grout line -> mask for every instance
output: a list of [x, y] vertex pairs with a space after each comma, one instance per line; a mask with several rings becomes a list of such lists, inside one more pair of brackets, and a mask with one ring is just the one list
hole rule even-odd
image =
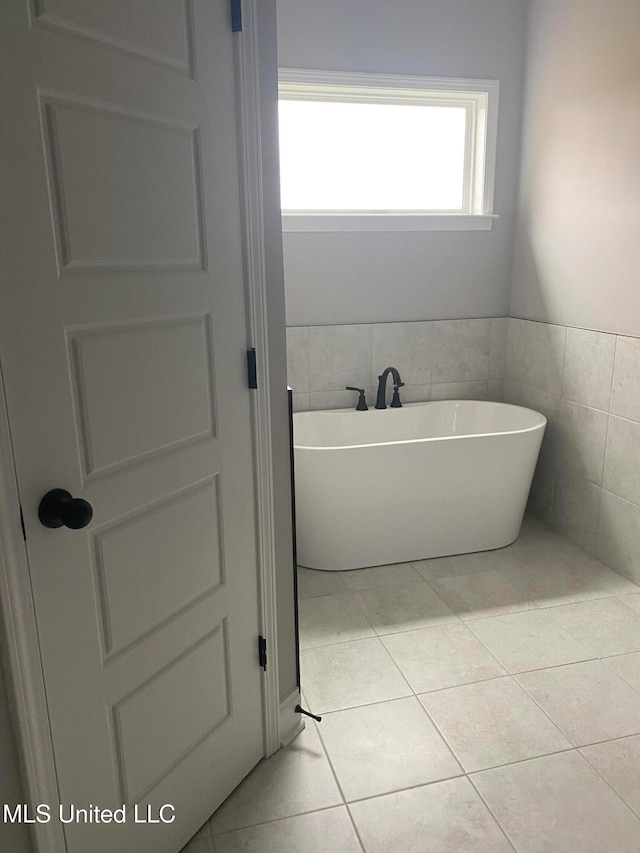
[[350, 808], [349, 809], [349, 804], [346, 804], [346, 810], [355, 833], [357, 839], [363, 852], [366, 853], [365, 847], [358, 828]]
[[379, 638], [380, 642], [383, 647], [386, 654], [391, 661], [393, 665], [396, 669], [411, 692], [411, 695], [417, 696], [416, 691], [396, 661], [393, 657], [381, 638]]
[[342, 803], [346, 805], [347, 800], [343, 789], [325, 743], [319, 726], [314, 722], [316, 733], [320, 741], [321, 746], [340, 795], [342, 799]]
[[212, 831], [212, 838], [215, 844], [216, 837], [230, 833], [267, 825], [277, 823], [282, 821], [317, 813], [330, 811], [336, 809], [342, 809], [347, 803], [337, 803], [335, 804], [301, 811], [293, 814], [285, 815], [267, 820], [263, 820], [256, 823], [252, 823], [217, 832]]
[[559, 394], [561, 403], [563, 398], [567, 399], [564, 395], [564, 389], [566, 368], [567, 354], [567, 344], [568, 330], [566, 326], [564, 329], [564, 339], [563, 350], [562, 369], [561, 376], [560, 389]]
[[527, 687], [515, 678], [516, 682], [540, 710], [567, 740], [574, 748], [578, 748], [578, 746], [570, 735], [561, 728], [560, 726], [541, 705], [531, 693]]
[[[591, 744], [586, 747], [581, 747], [577, 750], [581, 756], [594, 771], [613, 792], [616, 797], [624, 804], [634, 817], [640, 818], [640, 813], [636, 812], [615, 788], [611, 782], [602, 774], [597, 766], [591, 762], [587, 755], [582, 752], [582, 749], [587, 749]], [[612, 740], [621, 740], [626, 738], [618, 738]], [[609, 741], [605, 741], [606, 744]], [[634, 735], [629, 736], [633, 737]]]
[[576, 747], [578, 750], [587, 749], [594, 746], [599, 746], [620, 741], [627, 740], [633, 738], [640, 738], [640, 730], [637, 732], [618, 736], [595, 741], [580, 745]]
[[355, 834], [363, 852], [365, 853], [365, 849], [357, 827], [347, 803], [347, 800], [343, 789], [325, 743], [319, 726], [314, 723], [316, 727], [316, 732], [318, 736], [324, 753], [339, 792], [342, 799]]
[[461, 773], [450, 776], [444, 778], [421, 782], [413, 785], [410, 785], [389, 791], [364, 797], [355, 798], [347, 803], [348, 806], [373, 800], [385, 798], [393, 795], [423, 788], [429, 787], [453, 780], [466, 778], [467, 774], [461, 769]]
[[[421, 700], [419, 696], [416, 696], [416, 699], [425, 714], [427, 718], [434, 727], [441, 740], [455, 762], [460, 768], [465, 776], [467, 772], [463, 765], [461, 760], [456, 753], [453, 747], [445, 736], [443, 732], [431, 715], [425, 705]], [[458, 777], [449, 777], [453, 779]]]
[[[382, 640], [389, 637], [415, 633], [422, 630], [431, 630], [444, 627], [456, 625], [466, 625], [456, 614], [452, 613], [452, 618], [446, 617], [449, 621], [431, 625], [421, 626], [404, 630], [391, 632], [383, 634], [376, 633], [372, 636], [356, 637], [304, 648], [301, 645], [301, 651], [312, 651], [317, 649], [343, 645], [350, 642], [356, 642], [374, 639]], [[439, 619], [445, 617], [435, 617]], [[521, 612], [529, 612], [527, 611], [518, 611]], [[377, 629], [371, 628], [375, 631]]]
[[594, 601], [600, 601], [611, 598], [617, 598], [617, 594], [606, 590], [601, 590], [603, 594], [588, 598], [550, 604], [539, 605], [540, 610], [545, 611], [567, 606], [571, 606], [575, 604], [585, 604]]
[[638, 654], [638, 652], [628, 652], [621, 655], [617, 655], [606, 658], [599, 658], [598, 660], [606, 666], [609, 671], [640, 696], [640, 688], [636, 687], [632, 684], [625, 678], [614, 670], [611, 665], [606, 662], [614, 657], [621, 657], [630, 654]]
[[611, 406], [613, 398], [613, 392], [615, 372], [616, 362], [618, 348], [619, 336], [614, 334], [614, 347], [611, 373], [609, 395], [608, 410], [611, 415]]
[[471, 775], [468, 775], [467, 778], [472, 787], [494, 820], [510, 846], [517, 853], [517, 849], [515, 845], [515, 841], [512, 841], [506, 830], [502, 825], [492, 808], [479, 789], [476, 785]]

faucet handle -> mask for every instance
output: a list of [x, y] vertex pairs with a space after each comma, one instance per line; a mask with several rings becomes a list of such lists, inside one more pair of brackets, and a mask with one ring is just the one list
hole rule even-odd
[[359, 397], [358, 402], [356, 407], [356, 411], [368, 411], [368, 408], [365, 397], [365, 390], [363, 389], [351, 386], [346, 386], [345, 390], [355, 391], [359, 393]]

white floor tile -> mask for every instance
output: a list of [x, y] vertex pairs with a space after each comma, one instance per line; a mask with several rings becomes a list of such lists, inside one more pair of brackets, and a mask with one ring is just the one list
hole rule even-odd
[[492, 816], [467, 779], [461, 778], [446, 781], [352, 804], [349, 808], [367, 853], [512, 853], [512, 849]]
[[575, 639], [543, 611], [535, 610], [472, 621], [467, 624], [474, 633], [511, 673], [523, 672], [593, 658], [593, 654]]
[[578, 567], [562, 563], [548, 566], [519, 566], [503, 571], [502, 576], [510, 582], [539, 607], [547, 607], [607, 597], [614, 594], [605, 590], [594, 578], [592, 572], [586, 572]]
[[567, 564], [590, 575], [601, 588], [612, 595], [627, 595], [640, 592], [639, 587], [616, 571], [595, 558], [581, 551], [579, 555], [567, 556]]
[[519, 853], [628, 853], [636, 853], [640, 848], [640, 822], [578, 752], [572, 751], [481, 772], [471, 778]]
[[299, 604], [300, 648], [305, 649], [375, 636], [375, 632], [351, 594], [346, 592], [303, 600]]
[[211, 819], [211, 827], [214, 834], [340, 804], [342, 800], [328, 761], [314, 726], [310, 725], [287, 747], [281, 750], [269, 759], [261, 762], [220, 807]]
[[519, 538], [514, 543], [499, 551], [503, 560], [503, 568], [523, 567], [527, 566], [543, 568], [558, 565], [566, 564], [567, 558], [583, 554], [582, 550], [565, 539], [551, 532], [544, 532], [533, 535]]
[[503, 549], [495, 551], [487, 551], [441, 558], [436, 558], [413, 562], [413, 564], [417, 572], [429, 583], [432, 579], [454, 577], [462, 575], [479, 574], [486, 572], [499, 570], [505, 567]]
[[575, 745], [580, 746], [640, 733], [640, 695], [612, 672], [601, 661], [589, 661], [518, 675], [517, 680]]
[[629, 654], [606, 658], [602, 661], [633, 688], [640, 693], [640, 652], [635, 652]]
[[635, 611], [640, 613], [640, 593], [636, 594], [626, 594], [621, 596], [620, 600]]
[[190, 841], [179, 853], [213, 853], [214, 849], [212, 840], [209, 834], [205, 836], [198, 834], [190, 840]]
[[525, 535], [548, 532], [548, 528], [544, 524], [534, 517], [528, 514], [525, 514], [521, 527], [521, 536]]
[[412, 691], [378, 638], [355, 641], [301, 651], [301, 677], [305, 695], [316, 714], [412, 695]]
[[640, 650], [640, 614], [617, 599], [607, 598], [598, 600], [551, 608], [547, 612], [588, 649], [601, 658]]
[[302, 853], [329, 853], [361, 853], [361, 847], [346, 809], [344, 806], [263, 824], [249, 828], [214, 836], [214, 853]]
[[457, 617], [427, 583], [421, 580], [417, 583], [368, 590], [354, 594], [355, 599], [377, 633], [383, 635], [438, 625], [458, 622]]
[[497, 571], [489, 571], [483, 573], [459, 576], [450, 578], [431, 579], [430, 584], [446, 604], [462, 619], [478, 618], [534, 609], [536, 605]]
[[615, 790], [636, 814], [640, 815], [640, 735], [620, 739], [582, 748], [580, 751], [592, 765]]
[[339, 573], [330, 571], [324, 571], [309, 569], [299, 566], [297, 567], [298, 589], [298, 597], [300, 600], [342, 592], [346, 590], [344, 583]]
[[[522, 853], [639, 853], [640, 841], [640, 592], [631, 582], [557, 535], [527, 520], [520, 538], [510, 546], [493, 551], [336, 573], [299, 569], [302, 684], [308, 706], [325, 717], [319, 728], [312, 724], [291, 746], [257, 768], [211, 819], [213, 836], [197, 835], [184, 853], [250, 851], [257, 853], [341, 853], [400, 853], [505, 853], [513, 848]], [[465, 774], [478, 786], [485, 804]], [[320, 730], [329, 758], [317, 737]]]
[[420, 699], [465, 770], [471, 772], [572, 748], [572, 745], [519, 685], [509, 677], [423, 694]]
[[416, 698], [410, 697], [325, 715], [319, 729], [323, 741], [346, 800], [353, 801], [456, 776], [462, 775], [462, 769]]
[[505, 674], [505, 670], [470, 631], [463, 624], [452, 624], [392, 635], [381, 639], [415, 692], [424, 692], [492, 678]]
[[340, 577], [347, 588], [352, 591], [359, 591], [393, 586], [397, 584], [405, 584], [419, 581], [421, 579], [414, 569], [411, 563], [404, 563], [400, 564], [393, 564], [341, 572]]

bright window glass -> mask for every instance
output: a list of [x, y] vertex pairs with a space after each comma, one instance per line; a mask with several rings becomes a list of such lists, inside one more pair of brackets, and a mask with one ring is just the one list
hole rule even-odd
[[327, 100], [289, 100], [284, 98], [279, 103], [281, 182], [282, 207], [284, 211], [353, 212], [464, 212], [467, 206], [465, 172], [467, 162], [469, 107], [455, 105], [334, 102]]

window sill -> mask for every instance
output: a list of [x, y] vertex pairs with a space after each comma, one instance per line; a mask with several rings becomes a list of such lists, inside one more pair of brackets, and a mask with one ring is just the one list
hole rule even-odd
[[361, 232], [456, 231], [468, 231], [491, 230], [494, 220], [500, 217], [494, 214], [340, 214], [336, 213], [312, 214], [282, 213], [282, 232], [344, 232], [348, 231]]

